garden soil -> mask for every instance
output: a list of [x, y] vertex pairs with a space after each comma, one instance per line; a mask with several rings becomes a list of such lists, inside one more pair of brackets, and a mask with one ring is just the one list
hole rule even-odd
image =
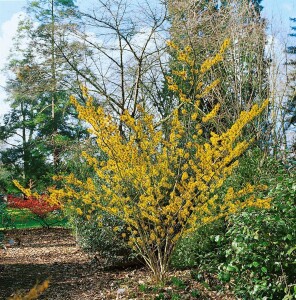
[[[6, 250], [0, 248], [0, 299], [6, 300], [17, 293], [26, 294], [36, 283], [40, 283], [46, 279], [50, 280], [49, 288], [37, 299], [61, 300], [112, 299], [156, 299], [161, 295], [166, 296], [158, 299], [170, 299], [169, 295], [175, 293], [172, 286], [165, 287], [161, 290], [150, 289], [150, 293], [144, 287], [152, 285], [149, 272], [144, 268], [117, 270], [104, 270], [100, 264], [99, 259], [92, 257], [85, 253], [76, 245], [75, 240], [69, 230], [61, 228], [38, 229], [7, 231], [6, 236]], [[196, 282], [192, 283], [188, 281], [187, 290], [176, 291], [181, 299], [235, 299], [230, 296], [222, 295], [207, 290]], [[201, 297], [192, 296], [191, 290], [201, 290]], [[190, 278], [190, 272], [183, 271], [176, 275], [184, 277], [188, 273]]]

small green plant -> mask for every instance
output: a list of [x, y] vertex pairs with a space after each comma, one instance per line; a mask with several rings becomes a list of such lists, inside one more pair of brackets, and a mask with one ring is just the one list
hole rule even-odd
[[[109, 214], [99, 210], [94, 210], [92, 216], [88, 220], [83, 216], [79, 216], [73, 212], [69, 212], [69, 221], [74, 230], [77, 241], [84, 250], [90, 253], [100, 255], [100, 257], [104, 258], [104, 267], [126, 267], [142, 263], [135, 254], [128, 246], [122, 236], [122, 233], [124, 229], [124, 224], [120, 220]], [[116, 232], [112, 229], [116, 226], [118, 230]], [[98, 218], [101, 220], [99, 225]]]
[[191, 291], [191, 296], [195, 298], [197, 298], [201, 296], [201, 294], [199, 290], [197, 289], [195, 289]]
[[203, 285], [211, 281], [204, 278], [218, 273], [218, 283], [215, 275], [214, 285], [210, 283], [211, 288], [225, 285], [230, 282], [237, 296], [243, 299], [296, 299], [294, 289], [296, 274], [296, 235], [296, 183], [295, 172], [273, 159], [268, 157], [257, 147], [247, 152], [242, 159], [240, 164], [235, 173], [226, 181], [226, 187], [231, 186], [238, 187], [246, 181], [253, 183], [259, 183], [268, 185], [269, 196], [273, 198], [271, 210], [261, 211], [254, 209], [249, 209], [226, 220], [221, 220], [205, 226], [179, 242], [171, 262], [173, 266], [181, 268], [190, 267], [197, 268], [191, 271], [191, 277]]
[[139, 291], [145, 293], [148, 291], [148, 286], [144, 284], [140, 284], [139, 287]]
[[171, 299], [172, 300], [177, 300], [181, 299], [181, 296], [177, 294], [172, 294]]
[[162, 293], [158, 294], [155, 298], [155, 300], [165, 300], [165, 296], [164, 293]]
[[211, 224], [207, 224], [203, 226], [197, 231], [185, 237], [179, 241], [172, 257], [171, 261], [171, 265], [176, 268], [180, 269], [198, 267], [200, 271], [205, 271], [211, 273], [215, 273], [218, 267], [221, 263], [225, 261], [225, 255], [223, 247], [226, 242], [224, 237], [226, 230], [226, 222], [223, 220], [217, 220]]
[[285, 289], [285, 294], [286, 294], [284, 298], [282, 299], [285, 300], [289, 300], [296, 299], [296, 284], [292, 284], [288, 286]]
[[173, 284], [176, 288], [181, 289], [185, 289], [186, 287], [186, 286], [183, 280], [179, 278], [175, 277], [172, 277], [171, 280], [172, 286]]

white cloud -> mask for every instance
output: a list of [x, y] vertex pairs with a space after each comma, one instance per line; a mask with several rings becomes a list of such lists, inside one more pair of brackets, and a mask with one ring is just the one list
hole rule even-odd
[[3, 101], [6, 97], [6, 94], [4, 90], [4, 88], [6, 80], [6, 75], [4, 71], [2, 70], [6, 64], [9, 53], [10, 50], [13, 45], [13, 37], [15, 36], [20, 18], [23, 18], [25, 14], [22, 12], [18, 12], [20, 13], [15, 13], [11, 18], [11, 19], [3, 23], [0, 28], [0, 73], [0, 116], [1, 118], [4, 113], [6, 113], [9, 107], [9, 105]]
[[291, 3], [284, 3], [281, 5], [283, 9], [289, 12], [291, 12], [293, 9], [293, 7]]

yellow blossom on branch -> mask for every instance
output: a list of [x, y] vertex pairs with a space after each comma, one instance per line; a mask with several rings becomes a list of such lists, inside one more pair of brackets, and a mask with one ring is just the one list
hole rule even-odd
[[202, 122], [205, 123], [207, 122], [216, 116], [220, 108], [220, 104], [219, 103], [215, 105], [211, 112], [210, 112], [205, 116], [202, 118]]
[[45, 280], [44, 282], [38, 285], [37, 283], [27, 294], [23, 295], [22, 295], [18, 293], [15, 295], [7, 299], [10, 300], [33, 300], [38, 298], [49, 286], [49, 280]]
[[223, 56], [226, 50], [230, 43], [230, 40], [228, 39], [226, 39], [223, 43], [218, 53], [213, 57], [209, 58], [201, 65], [200, 72], [201, 73], [203, 74], [204, 73], [213, 67], [214, 65], [223, 60]]

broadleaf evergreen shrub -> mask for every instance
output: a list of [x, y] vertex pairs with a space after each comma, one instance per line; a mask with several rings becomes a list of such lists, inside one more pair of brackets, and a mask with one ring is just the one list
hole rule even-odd
[[[103, 267], [127, 267], [133, 265], [140, 264], [141, 262], [137, 256], [130, 248], [122, 236], [124, 227], [124, 223], [109, 214], [99, 210], [92, 212], [92, 217], [88, 220], [81, 216], [74, 215], [70, 220], [73, 228], [76, 228], [76, 233], [78, 242], [84, 250], [93, 255], [97, 255], [103, 259]], [[115, 227], [118, 229], [116, 232], [112, 229]], [[99, 216], [100, 221], [97, 220]]]
[[219, 220], [215, 222], [204, 226], [197, 231], [188, 236], [185, 237], [179, 241], [172, 257], [171, 264], [173, 267], [180, 268], [197, 267], [200, 273], [205, 272], [215, 273], [218, 267], [221, 263], [225, 261], [225, 254], [223, 250], [223, 245], [225, 244], [225, 240], [224, 235], [226, 231], [226, 224], [224, 220]]
[[278, 182], [270, 191], [270, 195], [274, 197], [272, 208], [270, 210], [262, 211], [249, 209], [241, 214], [230, 218], [231, 225], [227, 231], [228, 248], [225, 253], [227, 259], [226, 263], [221, 265], [220, 270], [220, 276], [225, 276], [225, 273], [229, 273], [232, 280], [236, 294], [243, 299], [281, 299], [292, 290], [296, 283], [296, 251], [293, 250], [296, 244], [296, 192], [295, 175], [288, 174], [284, 177], [278, 177], [274, 180]]

